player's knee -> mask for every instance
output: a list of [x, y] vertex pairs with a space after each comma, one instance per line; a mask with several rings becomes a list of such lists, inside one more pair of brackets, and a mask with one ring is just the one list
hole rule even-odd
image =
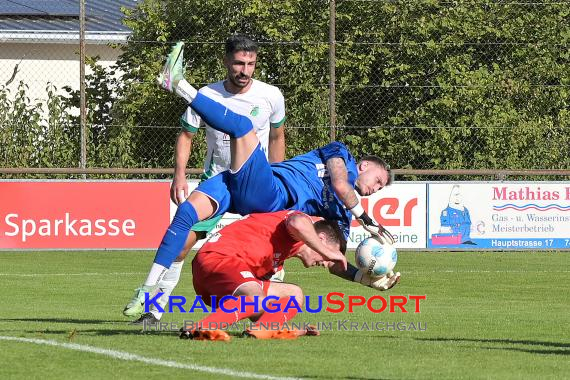
[[186, 250], [184, 250], [179, 254], [175, 260], [175, 262], [179, 262], [184, 261], [190, 251], [190, 249]]
[[193, 205], [188, 202], [184, 202], [178, 206], [176, 213], [171, 224], [172, 225], [178, 225], [189, 230], [193, 225], [199, 221], [198, 216], [196, 210]]
[[189, 203], [194, 209], [200, 221], [204, 220], [212, 216], [217, 210], [218, 204], [213, 199], [199, 191], [193, 191], [190, 195], [185, 203]]

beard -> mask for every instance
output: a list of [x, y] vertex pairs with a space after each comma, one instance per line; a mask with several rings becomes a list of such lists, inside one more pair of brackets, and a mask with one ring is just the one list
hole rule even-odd
[[[251, 81], [251, 77], [243, 76], [239, 75], [241, 76], [238, 76], [230, 77], [232, 84], [233, 84], [238, 87], [243, 88], [247, 86]], [[244, 79], [248, 80], [245, 82], [239, 81], [242, 80]]]

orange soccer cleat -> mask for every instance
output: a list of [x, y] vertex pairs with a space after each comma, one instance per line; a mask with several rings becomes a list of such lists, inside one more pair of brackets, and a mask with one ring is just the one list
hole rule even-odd
[[316, 328], [314, 325], [310, 325], [305, 329], [296, 329], [282, 328], [278, 330], [262, 329], [248, 329], [243, 332], [242, 337], [248, 337], [258, 339], [295, 339], [301, 336], [319, 336], [320, 332]]
[[217, 329], [213, 330], [202, 329], [188, 330], [181, 330], [179, 337], [182, 339], [204, 340], [213, 341], [230, 341], [231, 339], [230, 335], [226, 332], [222, 330]]

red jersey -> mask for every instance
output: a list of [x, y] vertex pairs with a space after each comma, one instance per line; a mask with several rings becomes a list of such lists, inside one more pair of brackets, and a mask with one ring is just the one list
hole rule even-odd
[[294, 255], [304, 243], [296, 240], [288, 233], [286, 226], [288, 217], [302, 212], [285, 210], [280, 212], [251, 214], [225, 227], [218, 232], [212, 235], [199, 251], [197, 255], [206, 255], [210, 252], [215, 252], [224, 255], [238, 257], [251, 268], [251, 272], [258, 278], [263, 278], [268, 275], [272, 275], [276, 269], [288, 258]]

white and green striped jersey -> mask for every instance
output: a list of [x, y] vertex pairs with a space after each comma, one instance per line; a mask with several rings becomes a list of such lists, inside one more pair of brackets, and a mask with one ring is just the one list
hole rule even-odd
[[[233, 94], [226, 91], [223, 85], [224, 81], [220, 81], [201, 88], [199, 92], [220, 103], [234, 112], [247, 116], [252, 121], [254, 129], [267, 156], [270, 128], [280, 128], [285, 120], [285, 105], [284, 98], [280, 90], [276, 87], [254, 79], [248, 91], [242, 94]], [[206, 127], [207, 153], [204, 164], [204, 173], [206, 177], [210, 177], [230, 168], [230, 143], [229, 136], [212, 128], [203, 122], [199, 116], [189, 107], [181, 118], [181, 125], [183, 129], [194, 133], [201, 127]]]

